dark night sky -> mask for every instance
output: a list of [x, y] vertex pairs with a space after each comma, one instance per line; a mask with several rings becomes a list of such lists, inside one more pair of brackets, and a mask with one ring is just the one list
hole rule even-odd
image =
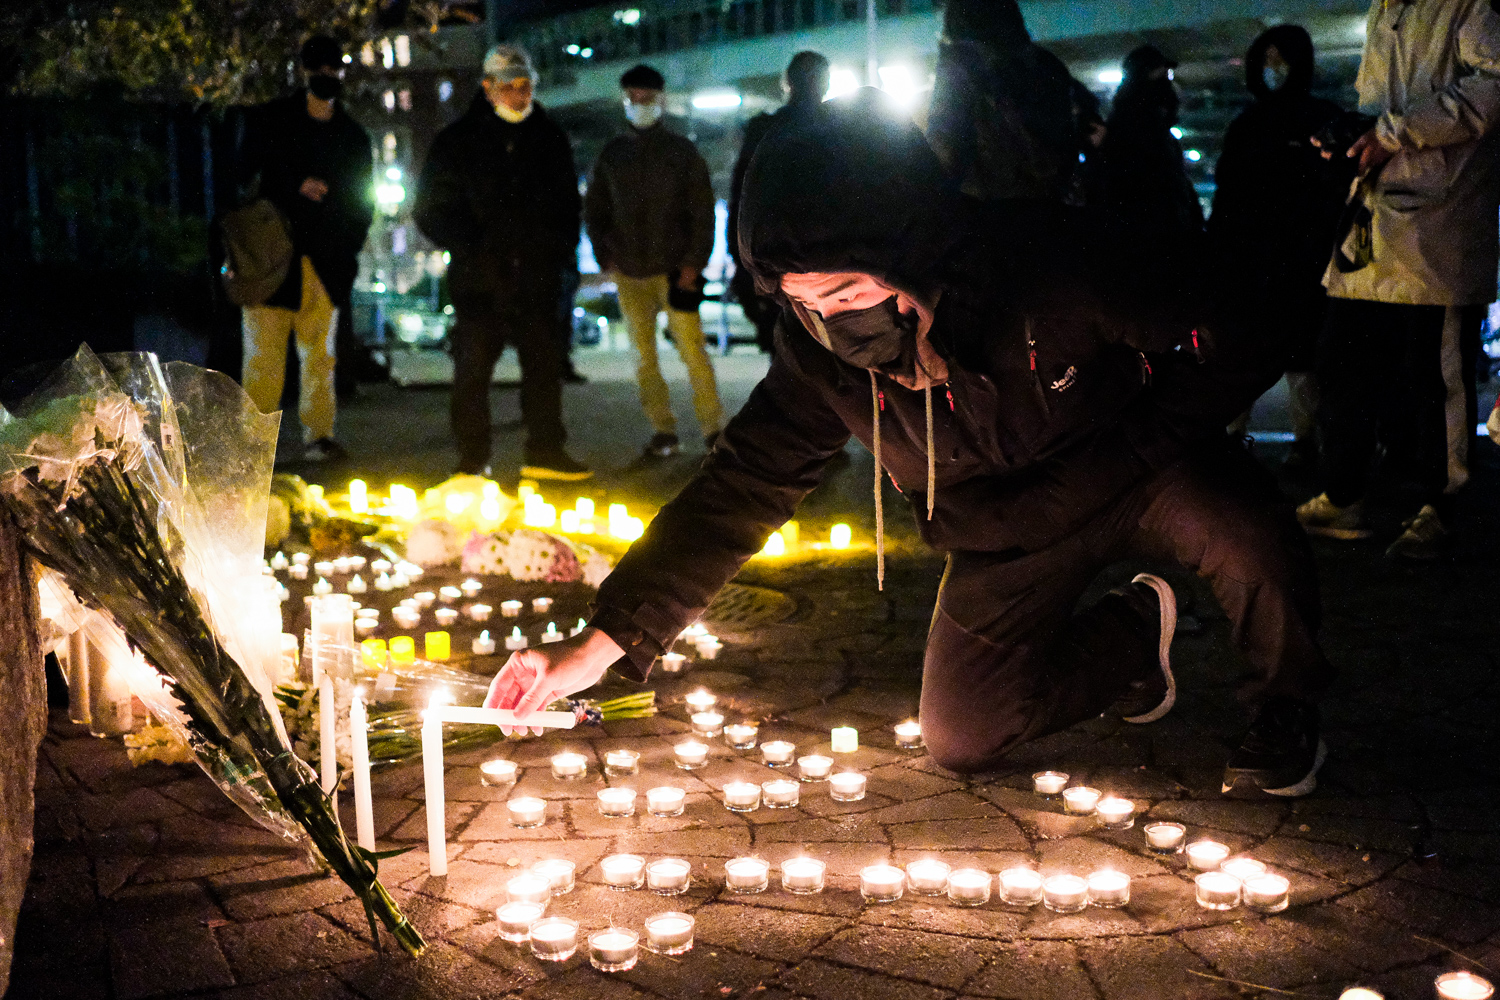
[[[521, 19], [557, 14], [599, 5], [599, 0], [502, 0], [502, 10], [511, 16]], [[621, 6], [629, 6], [622, 2]]]

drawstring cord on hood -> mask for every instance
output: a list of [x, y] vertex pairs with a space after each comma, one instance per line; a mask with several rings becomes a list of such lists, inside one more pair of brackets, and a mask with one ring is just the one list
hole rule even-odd
[[930, 383], [925, 390], [926, 445], [927, 457], [927, 519], [931, 521], [934, 510], [935, 502], [935, 464], [932, 395]]
[[873, 424], [872, 447], [874, 458], [874, 495], [876, 519], [877, 588], [883, 591], [884, 569], [884, 536], [882, 491], [884, 471], [881, 456], [880, 397], [875, 371], [869, 370], [872, 392], [872, 420]]

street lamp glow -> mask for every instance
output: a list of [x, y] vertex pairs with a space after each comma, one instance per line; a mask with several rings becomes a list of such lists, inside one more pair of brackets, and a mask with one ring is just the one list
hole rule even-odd
[[843, 67], [833, 67], [830, 71], [830, 83], [828, 91], [824, 94], [824, 100], [832, 100], [854, 92], [860, 88], [859, 77], [854, 71]]
[[568, 45], [565, 50], [567, 54], [576, 56], [580, 54], [581, 48], [578, 44], [574, 43]]
[[1108, 86], [1119, 86], [1123, 81], [1123, 70], [1119, 68], [1108, 68], [1098, 72], [1096, 78], [1099, 83]]
[[879, 67], [880, 89], [892, 98], [896, 103], [904, 108], [908, 108], [915, 104], [921, 91], [910, 67], [902, 64]]
[[1191, 162], [1199, 162], [1202, 158], [1202, 153], [1196, 149], [1188, 149], [1184, 152], [1185, 158]]
[[615, 11], [612, 18], [618, 22], [627, 25], [634, 25], [640, 22], [641, 16], [641, 11], [636, 8]]
[[739, 93], [732, 91], [707, 91], [694, 95], [691, 102], [693, 107], [698, 110], [727, 110], [737, 108], [742, 105], [742, 98]]

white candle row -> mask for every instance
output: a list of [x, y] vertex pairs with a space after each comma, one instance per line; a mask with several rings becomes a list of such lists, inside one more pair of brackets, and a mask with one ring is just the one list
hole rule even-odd
[[[579, 922], [560, 915], [542, 916], [544, 905], [530, 902], [511, 902], [497, 910], [498, 937], [516, 944], [529, 943], [533, 956], [541, 961], [562, 962], [572, 957], [578, 949]], [[589, 933], [587, 938], [589, 959], [594, 968], [606, 972], [628, 971], [636, 965], [642, 943], [637, 931], [612, 925]], [[694, 941], [695, 918], [689, 914], [669, 911], [652, 915], [645, 920], [646, 948], [661, 955], [679, 955], [691, 949]]]

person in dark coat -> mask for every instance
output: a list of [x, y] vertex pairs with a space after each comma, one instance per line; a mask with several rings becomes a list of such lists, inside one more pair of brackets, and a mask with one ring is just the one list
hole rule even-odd
[[1166, 581], [1146, 575], [1080, 612], [1074, 607], [1097, 574], [1120, 557], [1143, 556], [1176, 561], [1210, 580], [1254, 673], [1241, 692], [1257, 711], [1248, 735], [1225, 769], [1226, 793], [1306, 795], [1322, 757], [1316, 703], [1333, 673], [1317, 643], [1318, 589], [1309, 545], [1271, 479], [1223, 434], [1223, 423], [1276, 376], [1230, 337], [1195, 325], [1201, 308], [1175, 268], [1121, 265], [1117, 235], [1078, 211], [1037, 201], [959, 205], [921, 134], [860, 97], [766, 138], [745, 182], [738, 240], [763, 292], [779, 294], [785, 307], [770, 368], [695, 479], [662, 510], [601, 586], [591, 623], [574, 639], [513, 656], [492, 684], [487, 704], [526, 713], [598, 681], [608, 667], [636, 681], [796, 508], [852, 433], [876, 455], [878, 525], [880, 480], [889, 475], [912, 504], [922, 536], [950, 556], [928, 641], [921, 700], [921, 731], [935, 763], [964, 773], [993, 770], [1015, 746], [1115, 708], [1129, 722], [1160, 719], [1176, 699], [1169, 654], [1176, 602]]
[[1290, 24], [1273, 27], [1256, 38], [1244, 58], [1246, 84], [1255, 101], [1229, 125], [1216, 167], [1216, 191], [1207, 230], [1217, 266], [1233, 303], [1249, 311], [1255, 323], [1283, 330], [1290, 351], [1286, 359], [1295, 439], [1289, 463], [1310, 469], [1316, 468], [1316, 388], [1312, 371], [1327, 300], [1321, 279], [1332, 250], [1334, 234], [1353, 171], [1346, 159], [1331, 163], [1323, 159], [1311, 137], [1342, 112], [1337, 104], [1311, 96], [1315, 49], [1305, 28]]
[[485, 56], [483, 87], [464, 116], [437, 135], [418, 181], [415, 221], [428, 238], [451, 253], [448, 281], [456, 318], [450, 336], [455, 364], [450, 416], [462, 474], [486, 471], [491, 453], [490, 387], [495, 364], [507, 343], [516, 349], [521, 367], [521, 410], [527, 433], [521, 475], [528, 478], [580, 480], [593, 473], [566, 452], [561, 400], [564, 355], [557, 330], [562, 274], [575, 258], [580, 231], [581, 204], [570, 142], [563, 131], [532, 98], [535, 75], [529, 56], [517, 46], [498, 45]]
[[307, 87], [248, 112], [240, 165], [242, 189], [273, 201], [290, 222], [295, 257], [286, 279], [264, 304], [243, 309], [244, 354], [242, 384], [262, 413], [279, 409], [284, 382], [288, 339], [295, 332], [301, 376], [299, 412], [307, 445], [303, 458], [314, 462], [343, 456], [344, 451], [333, 438], [337, 403], [334, 383], [335, 339], [340, 309], [347, 310], [358, 269], [357, 257], [373, 220], [372, 155], [369, 136], [342, 107], [343, 50], [328, 36], [313, 36], [300, 52]]
[[742, 147], [733, 169], [728, 207], [727, 229], [730, 255], [735, 267], [730, 287], [746, 316], [756, 327], [756, 341], [763, 353], [770, 353], [774, 344], [774, 328], [781, 309], [774, 300], [761, 296], [755, 289], [753, 274], [740, 263], [737, 241], [733, 237], [738, 225], [741, 186], [752, 159], [761, 142], [773, 128], [804, 117], [818, 109], [830, 85], [830, 65], [825, 56], [813, 51], [801, 51], [794, 56], [783, 74], [783, 88], [786, 94], [786, 103], [773, 114], [758, 114], [745, 124]]

